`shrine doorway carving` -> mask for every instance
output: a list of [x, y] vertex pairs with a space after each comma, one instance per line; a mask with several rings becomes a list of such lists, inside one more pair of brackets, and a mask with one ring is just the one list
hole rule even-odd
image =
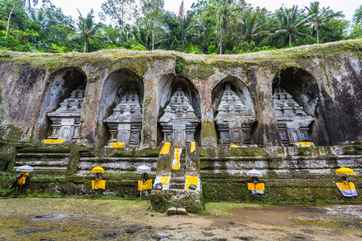
[[248, 145], [253, 144], [252, 137], [256, 124], [256, 117], [253, 100], [247, 86], [242, 81], [237, 78], [232, 76], [229, 76], [224, 79], [213, 89], [212, 94], [213, 105], [215, 125], [217, 130], [218, 138], [218, 144], [225, 145], [235, 144], [236, 145]]
[[193, 141], [200, 143], [201, 116], [200, 103], [200, 97], [197, 90], [190, 80], [182, 76], [168, 75], [162, 78], [158, 88], [159, 100], [158, 129], [158, 142], [169, 141], [180, 146], [184, 146]]
[[297, 142], [304, 141], [314, 141], [313, 133], [314, 131], [316, 119], [318, 118], [318, 111], [320, 99], [318, 86], [313, 76], [305, 70], [298, 68], [290, 67], [279, 72], [273, 80], [273, 114], [278, 126], [278, 134], [279, 140], [282, 145], [291, 145]]
[[80, 120], [83, 101], [87, 82], [87, 78], [84, 72], [77, 68], [64, 68], [53, 73], [50, 77], [49, 84], [42, 103], [39, 121], [39, 137], [42, 139], [46, 138], [55, 139], [61, 139], [67, 142], [76, 142], [80, 137]]
[[138, 147], [141, 142], [141, 137], [143, 113], [143, 99], [144, 91], [143, 80], [136, 74], [130, 70], [126, 69], [121, 69], [112, 73], [111, 73], [105, 81], [103, 86], [102, 95], [99, 107], [99, 111], [97, 120], [98, 126], [97, 136], [101, 146], [109, 144], [113, 142], [122, 142], [128, 147]]

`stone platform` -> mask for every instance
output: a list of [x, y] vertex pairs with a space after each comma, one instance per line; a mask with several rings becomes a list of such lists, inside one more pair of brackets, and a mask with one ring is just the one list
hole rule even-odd
[[[236, 150], [231, 150], [227, 153], [217, 150], [201, 150], [200, 168], [202, 188], [202, 196], [205, 201], [238, 200], [271, 203], [294, 203], [301, 204], [306, 202], [337, 203], [362, 203], [361, 195], [358, 199], [350, 200], [342, 199], [336, 189], [335, 184], [336, 177], [334, 173], [335, 169], [341, 166], [351, 167], [360, 174], [362, 170], [362, 157], [360, 145], [350, 145], [327, 147], [320, 147], [308, 149], [292, 149], [278, 147], [268, 148], [243, 148]], [[136, 166], [145, 163], [152, 166], [155, 173], [158, 157], [145, 157], [135, 156], [135, 152], [123, 152], [121, 157], [92, 157], [92, 149], [80, 146], [65, 146], [49, 147], [41, 145], [16, 148], [17, 153], [8, 156], [10, 161], [7, 165], [10, 169], [0, 174], [1, 188], [5, 188], [15, 177], [14, 166], [24, 164], [32, 164], [35, 169], [33, 176], [33, 190], [37, 192], [54, 192], [60, 194], [89, 194], [90, 176], [88, 170], [93, 164], [100, 164], [105, 166], [109, 184], [107, 189], [111, 194], [126, 197], [137, 197], [137, 180], [141, 177], [136, 172]], [[265, 174], [264, 180], [266, 184], [266, 195], [262, 198], [256, 200], [250, 196], [246, 188], [246, 172], [254, 167]], [[362, 177], [353, 178], [361, 194], [362, 188]]]

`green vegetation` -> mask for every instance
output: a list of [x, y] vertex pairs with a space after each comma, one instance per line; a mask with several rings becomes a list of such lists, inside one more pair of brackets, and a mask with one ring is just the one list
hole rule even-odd
[[[273, 12], [253, 5], [252, 1], [236, 0], [196, 0], [189, 11], [185, 12], [183, 1], [177, 14], [164, 10], [164, 0], [103, 0], [100, 16], [101, 20], [97, 22], [93, 10], [84, 16], [80, 12], [77, 20], [67, 16], [49, 0], [37, 1], [13, 0], [0, 0], [0, 48], [7, 50], [38, 52], [66, 52], [79, 51], [88, 52], [102, 49], [123, 48], [137, 50], [147, 50], [161, 49], [174, 50], [192, 53], [218, 54], [240, 53], [317, 43], [322, 43], [346, 39], [362, 37], [362, 6], [356, 10], [354, 18], [351, 22], [347, 21], [341, 12], [333, 10], [328, 7], [321, 7], [318, 1], [314, 2], [304, 9], [296, 6], [289, 8], [283, 7]], [[182, 69], [182, 64], [177, 67]]]
[[210, 203], [206, 203], [205, 213], [206, 215], [217, 216], [230, 216], [233, 214], [233, 210], [241, 208], [260, 208], [264, 207], [264, 205], [252, 203], [246, 203], [226, 202], [208, 202]]

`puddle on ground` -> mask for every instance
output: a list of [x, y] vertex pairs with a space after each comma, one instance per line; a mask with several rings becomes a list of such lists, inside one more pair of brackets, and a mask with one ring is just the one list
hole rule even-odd
[[338, 216], [342, 215], [343, 216], [353, 216], [351, 217], [362, 219], [362, 206], [358, 205], [342, 205], [344, 206], [337, 205], [339, 206], [334, 206], [326, 208], [328, 216], [329, 215]]
[[50, 214], [42, 215], [38, 215], [32, 218], [33, 221], [46, 221], [61, 220], [66, 218], [69, 217], [68, 215], [60, 213], [52, 213]]

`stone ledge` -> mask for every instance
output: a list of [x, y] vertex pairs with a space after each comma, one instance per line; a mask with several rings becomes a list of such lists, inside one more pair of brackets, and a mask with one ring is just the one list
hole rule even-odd
[[166, 191], [157, 191], [153, 190], [151, 194], [149, 198], [150, 198], [151, 205], [153, 210], [164, 213], [170, 208], [182, 209], [186, 209], [187, 212], [192, 213], [201, 213], [204, 209], [204, 205], [200, 193], [194, 192], [188, 192], [184, 191], [180, 192]]

